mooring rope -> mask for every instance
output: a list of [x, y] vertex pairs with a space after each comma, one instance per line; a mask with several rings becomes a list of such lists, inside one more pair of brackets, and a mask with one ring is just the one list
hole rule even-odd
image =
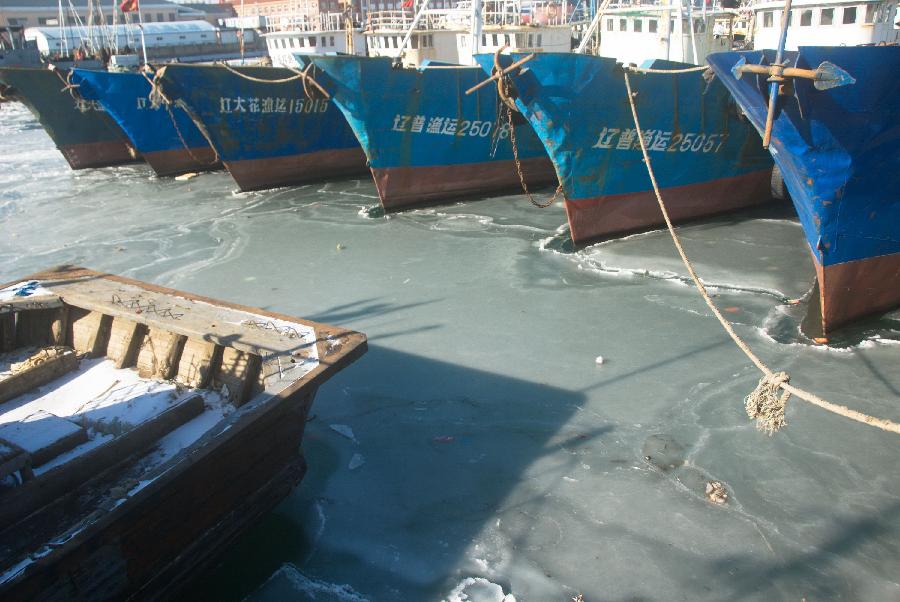
[[312, 84], [321, 93], [326, 100], [331, 98], [328, 93], [308, 72], [312, 64], [308, 65], [304, 71], [300, 71], [290, 67], [285, 68], [296, 74], [289, 77], [272, 80], [250, 76], [235, 69], [226, 63], [220, 63], [224, 68], [233, 74], [252, 82], [268, 84], [279, 84], [286, 83], [300, 79], [303, 83], [304, 91], [307, 97], [311, 99], [312, 97], [309, 93], [306, 86], [307, 82]]
[[[165, 107], [171, 122], [183, 147], [194, 162], [199, 165], [212, 166], [220, 161], [217, 151], [204, 130], [185, 109], [182, 102], [178, 105], [195, 123], [206, 139], [210, 147], [213, 151], [213, 158], [208, 161], [202, 160], [196, 156], [190, 146], [186, 143], [171, 107], [174, 103], [164, 94], [160, 85], [159, 78], [159, 72], [154, 72], [146, 65], [140, 71], [141, 75], [147, 80], [151, 87], [148, 98], [153, 109], [157, 109], [161, 106]], [[152, 80], [149, 76], [148, 73], [152, 73]]]
[[78, 84], [73, 84], [71, 80], [73, 74], [70, 68], [67, 72], [66, 77], [63, 77], [59, 70], [55, 65], [51, 64], [49, 68], [58, 78], [63, 83], [64, 87], [60, 89], [60, 92], [69, 92], [70, 96], [75, 100], [82, 100], [79, 94], [77, 94], [77, 90], [81, 86]]
[[528, 189], [518, 152], [517, 142], [513, 120], [513, 112], [519, 112], [510, 93], [511, 80], [509, 75], [504, 73], [499, 61], [500, 54], [508, 45], [504, 45], [495, 52], [494, 59], [494, 68], [492, 72], [492, 77], [496, 77], [497, 94], [504, 107], [498, 107], [498, 111], [505, 109], [507, 116], [510, 139], [516, 171], [523, 191], [533, 206], [543, 209], [554, 204], [564, 189], [562, 181], [558, 179], [558, 186], [552, 197], [545, 203], [537, 202]]
[[[900, 424], [886, 419], [874, 417], [838, 404], [831, 403], [814, 394], [789, 384], [790, 376], [784, 372], [773, 372], [751, 349], [734, 330], [732, 325], [722, 314], [713, 301], [688, 258], [669, 216], [655, 177], [639, 120], [628, 70], [624, 70], [624, 76], [628, 98], [638, 139], [654, 192], [666, 224], [675, 246], [695, 285], [709, 308], [735, 343], [763, 374], [755, 390], [745, 398], [745, 408], [750, 418], [757, 420], [757, 427], [771, 435], [785, 425], [784, 414], [787, 400], [792, 395], [828, 411], [889, 432], [900, 434]], [[783, 390], [779, 397], [779, 389]]]

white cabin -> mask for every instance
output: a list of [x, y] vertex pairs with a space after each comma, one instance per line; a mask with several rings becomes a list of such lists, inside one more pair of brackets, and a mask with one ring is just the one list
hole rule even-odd
[[705, 63], [705, 57], [710, 53], [731, 50], [732, 38], [729, 32], [716, 27], [716, 23], [731, 19], [732, 13], [721, 11], [703, 11], [699, 8], [688, 10], [687, 6], [671, 5], [633, 5], [607, 8], [600, 21], [600, 40], [599, 55], [614, 58], [624, 63], [641, 64], [648, 60], [661, 59], [695, 64], [699, 65]]
[[[895, 24], [897, 17], [897, 0], [865, 0], [853, 1], [793, 0], [786, 46], [786, 50], [797, 50], [799, 46], [826, 46], [872, 44], [888, 44], [900, 42], [900, 31]], [[755, 49], [776, 49], [779, 41], [784, 3], [779, 1], [754, 2], [753, 44]]]
[[482, 5], [480, 33], [473, 38], [470, 25], [472, 17], [471, 4], [465, 0], [461, 0], [453, 9], [425, 9], [412, 32], [405, 49], [402, 44], [416, 17], [412, 10], [375, 12], [368, 15], [365, 33], [369, 55], [396, 58], [402, 54], [403, 65], [416, 66], [427, 60], [466, 65], [473, 64], [473, 54], [493, 52], [506, 45], [506, 52], [570, 52], [572, 47], [572, 26], [567, 21], [574, 7], [572, 3], [532, 1], [525, 12], [519, 0], [486, 0]]
[[298, 54], [305, 55], [342, 54], [365, 55], [366, 51], [365, 39], [361, 31], [351, 27], [348, 34], [345, 16], [340, 13], [321, 13], [312, 19], [297, 13], [289, 15], [267, 16], [267, 33], [262, 35], [265, 39], [269, 56], [274, 66], [295, 68], [300, 66], [294, 55]]

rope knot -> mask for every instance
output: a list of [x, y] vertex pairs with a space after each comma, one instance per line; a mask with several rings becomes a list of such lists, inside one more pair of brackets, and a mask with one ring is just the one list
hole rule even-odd
[[771, 436], [786, 424], [785, 417], [785, 410], [790, 394], [787, 390], [780, 391], [783, 384], [790, 382], [790, 376], [785, 372], [773, 372], [763, 376], [754, 391], [745, 398], [745, 409], [749, 418], [756, 420], [756, 425], [759, 430], [764, 431]]

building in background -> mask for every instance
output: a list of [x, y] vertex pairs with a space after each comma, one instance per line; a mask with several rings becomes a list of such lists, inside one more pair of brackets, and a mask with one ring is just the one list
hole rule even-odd
[[[118, 2], [111, 2], [102, 3], [96, 0], [67, 0], [63, 4], [63, 23], [60, 23], [60, 14], [59, 3], [55, 0], [1, 0], [0, 5], [0, 26], [40, 27], [55, 26], [95, 25], [119, 23], [125, 22], [124, 16], [118, 7]], [[144, 22], [170, 22], [194, 20], [208, 20], [206, 13], [189, 5], [176, 3], [165, 0], [140, 0], [141, 16]]]

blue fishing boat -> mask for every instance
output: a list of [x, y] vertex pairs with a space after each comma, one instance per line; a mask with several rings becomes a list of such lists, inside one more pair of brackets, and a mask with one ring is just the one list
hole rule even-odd
[[[521, 186], [513, 154], [509, 123], [499, 111], [495, 93], [488, 87], [468, 96], [464, 92], [484, 79], [480, 68], [428, 63], [418, 68], [393, 68], [391, 58], [384, 57], [317, 56], [309, 59], [325, 73], [317, 73], [316, 78], [329, 92], [355, 133], [366, 154], [383, 207], [388, 211], [445, 200], [516, 189]], [[542, 144], [525, 121], [519, 117], [514, 123], [519, 162], [526, 181], [532, 185], [555, 182], [553, 170]]]
[[258, 190], [365, 172], [365, 157], [352, 131], [337, 108], [311, 86], [305, 88], [297, 72], [288, 69], [264, 67], [238, 67], [170, 64], [158, 69], [155, 79], [165, 97], [184, 108], [211, 144], [241, 190]]
[[36, 117], [72, 169], [79, 169], [112, 166], [136, 161], [139, 155], [123, 132], [98, 102], [86, 100], [70, 93], [67, 69], [28, 68], [0, 67], [0, 83], [15, 89], [17, 96]]
[[[786, 67], [812, 71], [816, 79], [792, 78], [782, 85], [771, 130], [770, 152], [783, 175], [784, 182], [799, 216], [816, 267], [822, 334], [861, 316], [900, 305], [900, 100], [900, 46], [861, 46], [857, 47], [806, 47], [785, 54]], [[710, 64], [759, 132], [765, 131], [770, 75], [751, 72], [754, 67], [772, 65], [776, 51], [762, 51], [717, 53], [709, 57]]]
[[158, 176], [164, 176], [220, 168], [214, 151], [190, 117], [179, 107], [151, 103], [149, 98], [152, 87], [150, 81], [139, 72], [116, 72], [72, 69], [72, 83], [78, 86], [77, 92], [83, 99], [99, 103], [116, 122], [134, 146]]
[[[570, 53], [541, 53], [510, 74], [517, 107], [529, 121], [550, 155], [563, 188], [571, 238], [580, 245], [664, 223], [642, 157], [627, 96], [622, 65], [612, 58]], [[769, 201], [772, 161], [760, 147], [757, 133], [741, 116], [725, 87], [715, 79], [709, 80], [701, 71], [654, 73], [635, 69], [630, 76], [641, 124], [656, 175], [672, 219], [679, 221], [730, 211]], [[685, 70], [695, 66], [657, 59], [646, 66], [655, 70]], [[489, 74], [494, 67], [494, 55], [477, 55], [480, 66]], [[497, 57], [504, 69], [525, 55], [515, 54]]]

